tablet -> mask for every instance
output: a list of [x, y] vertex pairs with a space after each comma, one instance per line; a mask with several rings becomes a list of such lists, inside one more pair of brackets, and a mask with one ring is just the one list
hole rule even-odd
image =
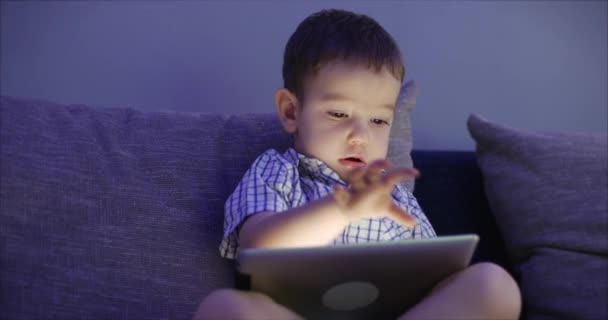
[[240, 250], [237, 259], [237, 271], [248, 278], [250, 289], [267, 294], [277, 302], [289, 308], [308, 319], [347, 319], [396, 318], [418, 302], [439, 282], [446, 277], [465, 268], [469, 265], [479, 237], [473, 234], [465, 234], [417, 240], [410, 240], [354, 245], [272, 249], [254, 248]]

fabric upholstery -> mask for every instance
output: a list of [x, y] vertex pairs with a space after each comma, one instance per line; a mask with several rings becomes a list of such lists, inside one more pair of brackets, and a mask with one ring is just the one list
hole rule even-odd
[[480, 239], [472, 262], [490, 261], [498, 264], [511, 271], [503, 241], [498, 230], [495, 219], [490, 210], [481, 181], [481, 173], [476, 161], [475, 153], [470, 151], [439, 151], [413, 150], [412, 156], [415, 166], [422, 173], [416, 182], [416, 189], [414, 193], [421, 207], [439, 236], [472, 233], [479, 235]]
[[560, 133], [527, 131], [496, 124], [473, 114], [468, 120], [468, 127], [477, 144], [477, 154], [484, 180], [486, 193], [504, 239], [522, 289], [525, 311], [530, 319], [558, 318], [569, 319], [608, 319], [608, 210], [607, 206], [608, 190], [608, 146], [606, 133]]
[[3, 97], [1, 113], [1, 197], [0, 202], [2, 237], [1, 263], [2, 303], [0, 318], [64, 319], [77, 318], [120, 319], [190, 319], [197, 300], [212, 288], [233, 285], [229, 262], [219, 257], [217, 246], [221, 238], [223, 200], [220, 188], [221, 172], [220, 144], [225, 118], [219, 115], [198, 116], [163, 113], [145, 113], [130, 109], [96, 108], [78, 105], [63, 106], [41, 101], [21, 100]]
[[[0, 319], [25, 318], [181, 319], [190, 318], [201, 298], [215, 288], [233, 286], [233, 264], [219, 256], [218, 249], [222, 233], [224, 201], [255, 157], [267, 148], [284, 148], [290, 144], [289, 138], [282, 130], [274, 114], [234, 115], [157, 112], [144, 112], [128, 108], [107, 108], [82, 105], [64, 105], [46, 101], [2, 96], [0, 102]], [[396, 165], [410, 165], [411, 135], [408, 126], [395, 119], [393, 137], [390, 148]], [[408, 122], [407, 114], [401, 114], [398, 118]]]
[[[389, 142], [388, 158], [396, 166], [410, 168], [414, 165], [411, 156], [411, 152], [413, 148], [412, 123], [411, 118], [412, 112], [415, 107], [418, 90], [417, 84], [414, 80], [410, 80], [402, 86], [399, 97], [396, 104], [393, 125], [391, 129], [391, 134]], [[415, 186], [415, 180], [405, 180], [400, 183], [413, 193]]]

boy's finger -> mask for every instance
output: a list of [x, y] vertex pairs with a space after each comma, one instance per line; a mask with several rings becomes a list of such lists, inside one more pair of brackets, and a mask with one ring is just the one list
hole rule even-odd
[[365, 169], [362, 167], [358, 168], [356, 168], [352, 170], [347, 181], [350, 184], [351, 188], [357, 190], [365, 187], [365, 182], [363, 178], [363, 177], [365, 173]]
[[347, 178], [349, 182], [351, 181], [355, 181], [361, 179], [365, 172], [365, 168], [363, 167], [357, 167], [350, 171]]
[[403, 210], [395, 204], [393, 203], [389, 211], [391, 215], [390, 217], [403, 226], [407, 228], [413, 229], [416, 225], [416, 219], [410, 214], [406, 211]]
[[388, 168], [392, 167], [392, 163], [389, 160], [385, 159], [379, 159], [373, 161], [367, 166], [368, 168], [375, 167], [379, 167], [387, 169]]
[[333, 196], [340, 206], [340, 207], [345, 208], [350, 196], [348, 192], [345, 188], [340, 185], [334, 185], [333, 188]]
[[390, 166], [390, 162], [389, 162], [385, 160], [381, 161], [376, 161], [371, 164], [366, 171], [364, 177], [365, 182], [373, 184], [377, 183], [382, 180], [383, 176], [383, 171], [385, 171]]
[[399, 169], [393, 170], [387, 174], [385, 175], [384, 180], [388, 186], [392, 186], [396, 184], [403, 179], [414, 178], [418, 177], [420, 175], [419, 171], [413, 168], [405, 168], [403, 169]]

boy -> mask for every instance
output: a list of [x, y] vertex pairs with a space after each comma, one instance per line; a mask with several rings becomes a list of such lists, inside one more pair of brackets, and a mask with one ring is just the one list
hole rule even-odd
[[[399, 50], [391, 36], [370, 17], [340, 10], [324, 10], [308, 17], [300, 24], [286, 45], [283, 69], [285, 86], [276, 92], [275, 99], [278, 115], [285, 130], [294, 136], [294, 146], [282, 154], [274, 150], [268, 150], [256, 159], [226, 203], [225, 212], [225, 231], [220, 250], [224, 257], [235, 258], [239, 247], [288, 247], [333, 245], [432, 237], [436, 235], [410, 191], [397, 184], [400, 180], [416, 178], [416, 169], [394, 169], [386, 159], [390, 131], [395, 105], [405, 73]], [[520, 311], [520, 295], [517, 285], [507, 272], [493, 264], [481, 262], [445, 279], [415, 306], [403, 312], [402, 319], [447, 318], [516, 319]], [[301, 317], [261, 293], [223, 289], [212, 293], [204, 299], [195, 315], [196, 319], [292, 319]]]

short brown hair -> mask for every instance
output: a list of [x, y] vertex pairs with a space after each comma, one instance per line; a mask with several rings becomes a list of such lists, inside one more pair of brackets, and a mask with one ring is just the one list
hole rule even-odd
[[403, 82], [405, 71], [400, 51], [396, 43], [389, 33], [373, 19], [368, 16], [337, 9], [330, 9], [314, 13], [301, 22], [286, 44], [282, 71], [284, 82], [284, 87], [294, 93], [298, 99], [303, 99], [304, 86], [305, 80], [309, 75], [314, 75], [326, 64], [338, 60], [360, 63], [378, 72], [385, 66], [397, 80]]

